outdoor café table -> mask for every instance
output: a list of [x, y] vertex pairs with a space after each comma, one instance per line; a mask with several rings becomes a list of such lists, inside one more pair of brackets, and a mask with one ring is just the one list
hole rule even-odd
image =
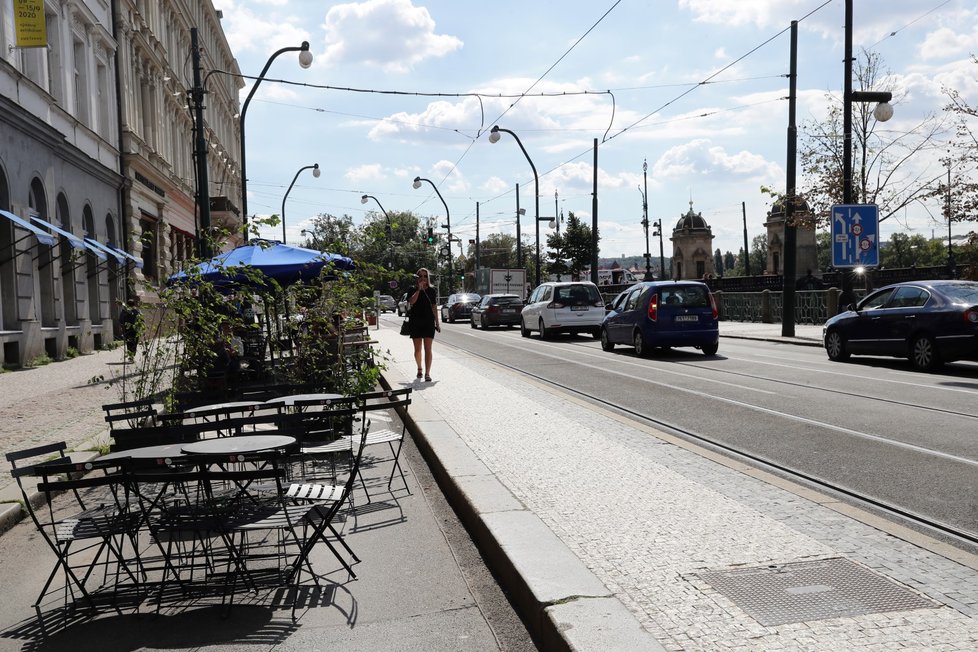
[[222, 455], [229, 455], [261, 452], [287, 448], [295, 445], [297, 440], [293, 437], [282, 435], [243, 435], [239, 436], [204, 440], [181, 445], [182, 452], [187, 454]]
[[344, 395], [332, 393], [308, 393], [306, 394], [299, 394], [277, 397], [266, 401], [265, 404], [270, 405], [279, 404], [289, 407], [294, 407], [298, 404], [309, 403], [317, 403], [347, 398]]
[[123, 459], [148, 460], [181, 457], [184, 455], [182, 448], [187, 444], [181, 443], [171, 444], [149, 446], [111, 452], [97, 458], [98, 462], [107, 461], [113, 461]]
[[185, 410], [183, 414], [193, 414], [203, 412], [230, 412], [250, 407], [255, 407], [262, 404], [260, 401], [237, 401], [233, 402], [229, 402], [199, 406]]

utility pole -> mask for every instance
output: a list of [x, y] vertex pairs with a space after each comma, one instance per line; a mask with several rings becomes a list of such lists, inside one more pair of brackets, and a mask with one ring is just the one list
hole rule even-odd
[[208, 259], [213, 255], [207, 159], [208, 149], [204, 132], [203, 106], [204, 96], [204, 90], [201, 79], [201, 68], [200, 49], [197, 28], [191, 28], [191, 37], [193, 80], [194, 86], [191, 93], [194, 104], [194, 118], [196, 131], [195, 138], [195, 158], [197, 178], [197, 197], [200, 227], [198, 234], [198, 241], [200, 256], [204, 259]]
[[649, 225], [648, 212], [647, 189], [647, 160], [643, 160], [643, 169], [644, 192], [642, 192], [643, 204], [643, 217], [642, 224], [644, 228], [645, 238], [645, 263], [646, 269], [643, 281], [649, 281], [653, 280], [653, 275], [651, 271], [651, 256], [649, 242]]
[[593, 138], [593, 181], [592, 204], [592, 247], [591, 270], [591, 282], [597, 285], [598, 281], [598, 243], [599, 239], [598, 230], [598, 198], [597, 194], [598, 170], [598, 138]]
[[477, 272], [481, 267], [480, 244], [479, 226], [480, 214], [480, 206], [479, 202], [476, 202], [476, 234], [475, 247], [476, 255], [475, 268]]
[[745, 202], [742, 202], [743, 228], [744, 255], [745, 265], [745, 276], [751, 276], [750, 267], [748, 236], [746, 214], [746, 207]]
[[795, 319], [796, 231], [794, 223], [794, 209], [796, 198], [796, 149], [797, 133], [795, 121], [796, 115], [797, 57], [797, 44], [798, 28], [797, 21], [792, 20], [791, 24], [790, 39], [790, 62], [788, 108], [787, 149], [786, 174], [786, 191], [784, 199], [784, 263], [782, 293], [782, 337], [791, 337], [795, 336]]

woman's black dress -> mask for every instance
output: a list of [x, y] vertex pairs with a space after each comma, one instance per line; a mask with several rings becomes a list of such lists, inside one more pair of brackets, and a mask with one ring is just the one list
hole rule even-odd
[[[435, 333], [435, 317], [432, 309], [437, 299], [437, 294], [433, 288], [428, 288], [419, 294], [418, 298], [409, 311], [409, 331], [411, 339], [420, 338], [433, 338]], [[416, 286], [408, 289], [408, 297], [412, 296], [417, 290]]]

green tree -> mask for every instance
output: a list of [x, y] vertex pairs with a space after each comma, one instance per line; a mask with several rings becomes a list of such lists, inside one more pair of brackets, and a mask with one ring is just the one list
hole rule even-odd
[[919, 234], [908, 235], [903, 233], [894, 233], [880, 251], [880, 263], [882, 267], [895, 268], [916, 266], [921, 267], [945, 265], [947, 259], [947, 250], [945, 244], [940, 240], [926, 238]]
[[729, 272], [733, 272], [736, 266], [736, 256], [732, 252], [728, 251], [724, 255], [724, 269]]
[[569, 274], [576, 278], [580, 277], [583, 271], [590, 268], [592, 255], [594, 248], [592, 241], [592, 231], [590, 226], [584, 223], [572, 212], [568, 212], [567, 222], [562, 234], [563, 244], [562, 256], [565, 262]]
[[723, 277], [724, 267], [724, 258], [721, 251], [718, 247], [714, 254], [714, 261], [715, 273], [719, 276]]
[[[874, 104], [854, 101], [851, 138], [853, 158], [853, 201], [857, 203], [874, 203], [880, 206], [880, 221], [884, 221], [909, 205], [927, 198], [937, 183], [940, 173], [933, 169], [921, 173], [919, 154], [932, 147], [945, 131], [945, 120], [929, 115], [907, 131], [901, 132], [881, 128], [873, 115]], [[841, 98], [828, 94], [826, 98], [830, 105], [828, 117], [824, 122], [810, 121], [802, 126], [799, 147], [799, 164], [804, 177], [800, 186], [818, 225], [827, 225], [831, 205], [843, 203], [843, 104]], [[853, 72], [855, 90], [896, 91], [878, 53], [863, 50], [856, 59]], [[898, 93], [894, 93], [897, 103], [900, 98]]]

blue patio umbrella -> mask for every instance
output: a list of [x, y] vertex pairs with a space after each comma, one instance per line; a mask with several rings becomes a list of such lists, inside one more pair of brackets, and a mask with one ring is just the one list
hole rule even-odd
[[[355, 268], [353, 260], [345, 256], [292, 246], [269, 240], [252, 240], [230, 251], [218, 255], [210, 260], [200, 263], [190, 270], [175, 273], [166, 280], [170, 283], [198, 279], [211, 282], [220, 287], [262, 286], [265, 278], [274, 280], [283, 287], [299, 282], [306, 283], [319, 279], [323, 268], [330, 266], [337, 271], [349, 271]], [[256, 275], [250, 269], [261, 273]]]

